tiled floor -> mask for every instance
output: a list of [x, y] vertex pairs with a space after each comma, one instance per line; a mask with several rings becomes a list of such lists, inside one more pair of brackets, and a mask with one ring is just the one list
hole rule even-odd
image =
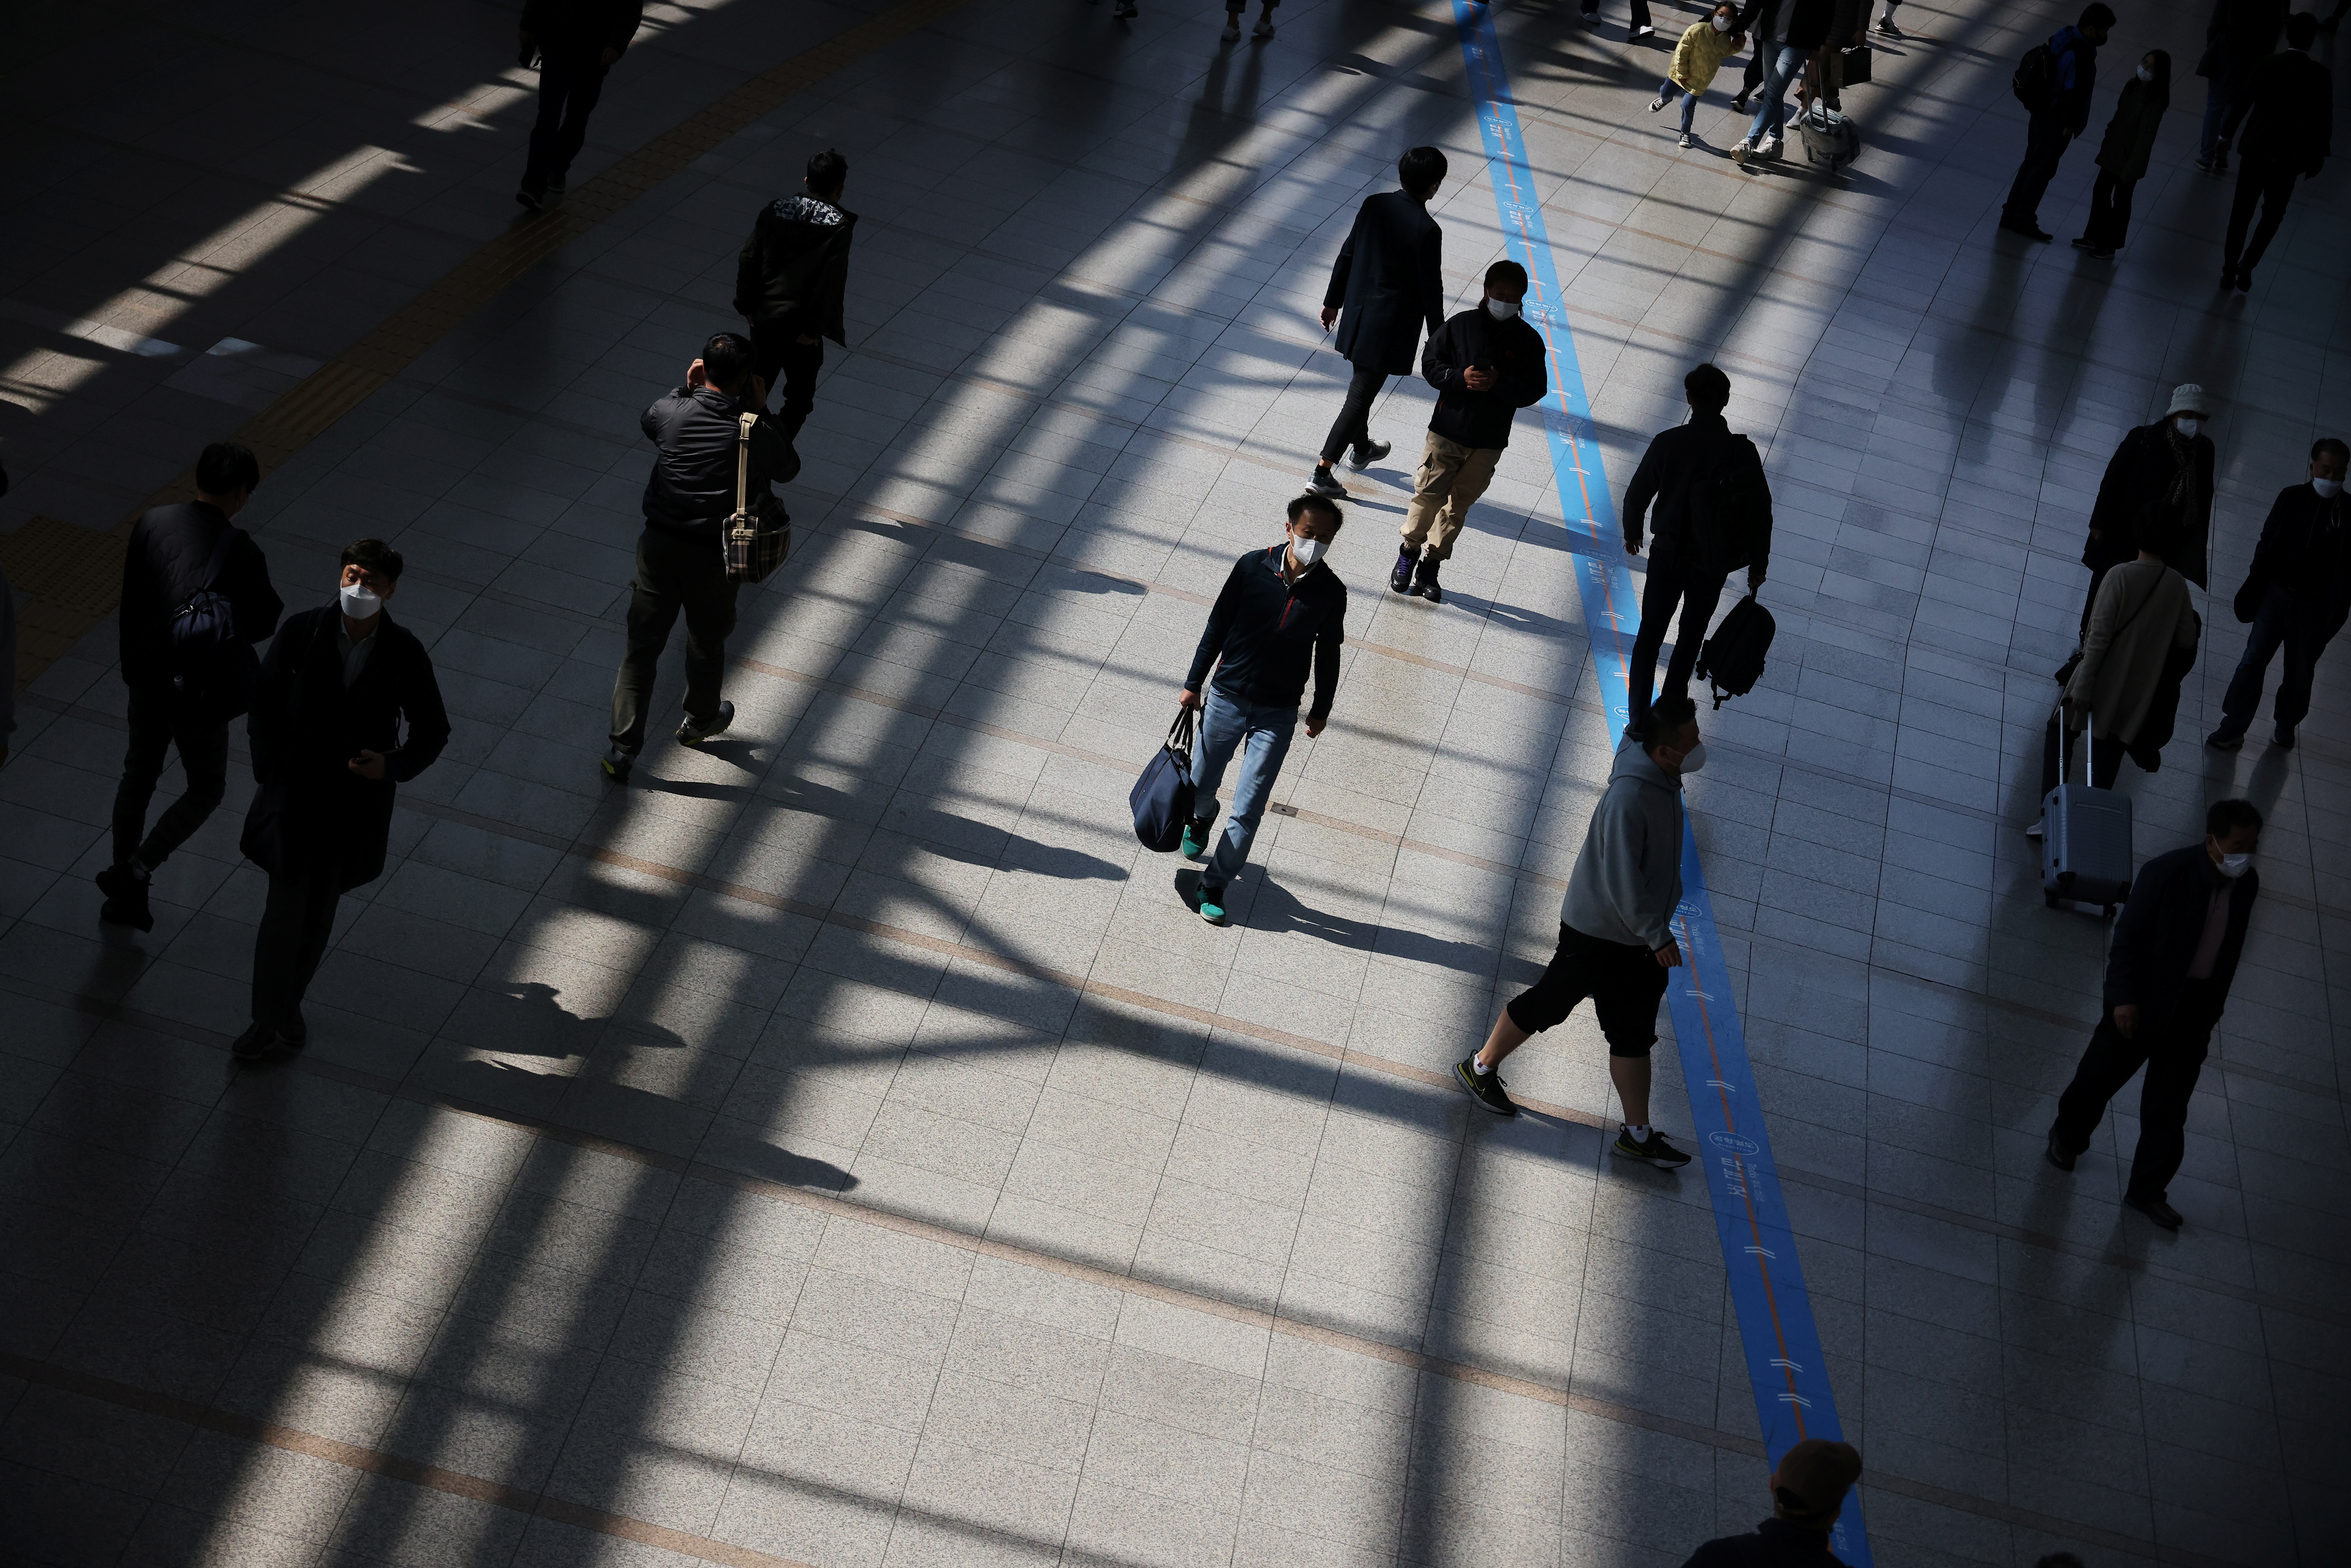
[[[347, 900], [299, 1069], [233, 1074], [223, 1048], [241, 1024], [261, 883], [235, 848], [248, 789], [159, 875], [150, 935], [100, 928], [90, 882], [121, 745], [110, 621], [34, 685], [0, 779], [0, 1533], [19, 1560], [50, 1563], [1674, 1563], [1764, 1511], [1748, 1374], [1706, 1194], [1695, 1176], [1625, 1170], [1600, 1152], [1612, 1107], [1596, 1030], [1583, 1017], [1513, 1062], [1512, 1084], [1557, 1113], [1498, 1125], [1437, 1079], [1534, 970], [1608, 752], [1547, 454], [1523, 435], [1449, 568], [1442, 608], [1380, 588], [1428, 393], [1400, 386], [1375, 427], [1396, 441], [1332, 559], [1353, 590], [1352, 645], [1331, 728], [1295, 749], [1228, 931], [1181, 908], [1168, 860], [1136, 846], [1124, 791], [1170, 717], [1171, 698], [1225, 562], [1275, 530], [1343, 379], [1312, 324], [1323, 269], [1397, 149], [1435, 140], [1455, 159], [1439, 211], [1450, 285], [1500, 253], [1449, 9], [1353, 0], [1284, 6], [1270, 47], [1220, 47], [1219, 16], [1153, 5], [1131, 26], [1099, 5], [976, 1], [845, 68], [518, 282], [268, 480], [246, 516], [298, 605], [327, 591], [333, 549], [367, 532], [392, 538], [413, 568], [394, 613], [426, 637], [458, 727], [447, 755], [402, 796], [385, 876]], [[2054, 1096], [2095, 1015], [2105, 927], [2049, 910], [2022, 829], [2085, 575], [2080, 529], [2106, 454], [2195, 380], [2216, 394], [2216, 582], [2232, 591], [2273, 491], [2315, 434], [2344, 434], [2342, 175], [2305, 186], [2255, 292], [2210, 286], [2227, 191], [2188, 167], [2200, 93], [2183, 89], [2118, 265], [2019, 246], [1991, 228], [2020, 134], [2008, 66], [2053, 24], [2008, 7], [1909, 5], [1879, 71], [1899, 85], [1853, 89], [1870, 149], [1836, 185], [1676, 150], [1642, 106], [1686, 17], [1624, 43], [1617, 8], [1497, 13], [1610, 472], [1621, 485], [1692, 361], [1734, 378], [1733, 421], [1766, 450], [1780, 519], [1763, 688], [1708, 716], [1695, 822], [1880, 1562], [2027, 1563], [2061, 1544], [2096, 1564], [2335, 1563], [2349, 1546], [2343, 1020], [2351, 717], [2339, 654], [2293, 753], [2196, 747], [2242, 641], [2224, 596], [2166, 767], [2126, 771], [2142, 855], [2189, 841], [2206, 801], [2249, 793], [2270, 813], [2256, 932], [2192, 1115], [2176, 1238], [2119, 1207], [2116, 1116], [2070, 1181], [2038, 1158]], [[288, 116], [227, 118], [183, 95], [141, 142], [173, 125], [243, 128], [187, 153], [193, 195], [96, 172], [56, 183], [7, 229], [10, 508], [108, 527], [277, 362], [198, 378], [120, 340], [54, 333], [302, 173], [354, 155], [342, 119], [493, 91], [502, 14], [449, 6], [381, 49], [238, 45], [239, 102], [299, 93]], [[841, 147], [862, 214], [852, 293], [791, 500], [799, 545], [785, 573], [747, 597], [727, 681], [740, 716], [708, 755], [650, 751], [635, 785], [596, 774], [645, 456], [637, 411], [725, 324], [740, 234], [811, 148]], [[505, 221], [521, 107], [421, 145], [373, 292], [349, 284], [363, 200], [234, 246], [192, 341], [320, 359]], [[664, 31], [632, 79], [616, 75], [584, 172], [860, 15], [655, 5]], [[2195, 57], [2201, 6], [2133, 5], [2109, 52], [2097, 125], [2134, 51]], [[166, 12], [122, 8], [123, 68], [161, 91], [189, 37]], [[47, 147], [100, 171], [120, 145], [68, 122], [68, 99], [15, 95]], [[2042, 210], [2074, 232], [2091, 162], [2076, 150]], [[1670, 1053], [1659, 1051], [1664, 1124], [1687, 1124]], [[1699, 118], [1714, 144], [1737, 134], [1719, 93]]]

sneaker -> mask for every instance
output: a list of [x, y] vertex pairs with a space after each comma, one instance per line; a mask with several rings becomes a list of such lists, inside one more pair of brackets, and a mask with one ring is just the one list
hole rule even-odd
[[1876, 21], [1875, 29], [1881, 36], [1897, 39], [1907, 37], [1891, 19], [1882, 16]]
[[150, 879], [129, 863], [109, 866], [96, 874], [95, 883], [107, 896], [99, 914], [103, 923], [152, 932], [154, 923], [149, 902]]
[[1220, 41], [1227, 43], [1238, 41], [1241, 36], [1241, 31], [1238, 24], [1228, 24], [1220, 33]]
[[1755, 148], [1755, 156], [1766, 160], [1778, 158], [1782, 152], [1783, 145], [1782, 140], [1777, 136], [1767, 135]]
[[1441, 562], [1434, 558], [1424, 557], [1418, 563], [1410, 591], [1434, 604], [1442, 603], [1443, 598], [1438, 578]]
[[2283, 750], [2293, 750], [2296, 740], [2296, 730], [2294, 726], [2280, 723], [2275, 727], [2272, 742], [2276, 748]]
[[2214, 166], [2210, 159], [2199, 156], [2194, 160], [2194, 167], [2200, 172], [2209, 174], [2214, 172]]
[[1648, 110], [1653, 114], [1661, 110], [1668, 105], [1671, 99], [1664, 97], [1657, 97], [1652, 100], [1648, 107]]
[[2034, 841], [2041, 841], [2044, 836], [2044, 827], [2045, 820], [2037, 820], [2025, 830], [2025, 837]]
[[1735, 96], [1731, 105], [1735, 113], [1743, 114], [1749, 112], [1748, 96], [1743, 92]]
[[564, 194], [568, 189], [568, 179], [565, 174], [558, 173], [549, 176], [547, 184], [547, 194], [558, 196]]
[[233, 1056], [238, 1061], [248, 1062], [259, 1061], [267, 1056], [279, 1039], [279, 1033], [275, 1028], [255, 1022], [235, 1039], [231, 1047]]
[[2205, 743], [2208, 747], [2226, 752], [2232, 752], [2241, 748], [2243, 743], [2243, 732], [2221, 728], [2215, 731], [2208, 737]]
[[1352, 468], [1361, 472], [1372, 464], [1386, 457], [1392, 449], [1392, 444], [1385, 442], [1373, 442], [1354, 446], [1347, 456]]
[[1686, 131], [1679, 133], [1677, 144], [1679, 148], [1686, 150], [1692, 148], [1695, 144], [1695, 140], [1691, 132]]
[[2085, 250], [2094, 249], [2093, 241], [2085, 235], [2074, 238], [2068, 243], [2074, 248]]
[[1729, 153], [1734, 162], [1742, 165], [1749, 162], [1755, 154], [1755, 144], [1751, 139], [1743, 138], [1731, 147]]
[[2240, 267], [2236, 273], [2233, 286], [2238, 293], [2249, 293], [2251, 287], [2252, 275], [2250, 267]]
[[613, 783], [626, 785], [632, 771], [635, 758], [614, 743], [601, 760], [601, 768], [606, 779]]
[[1516, 1116], [1519, 1108], [1505, 1092], [1504, 1082], [1497, 1071], [1481, 1073], [1475, 1069], [1475, 1055], [1456, 1064], [1453, 1074], [1466, 1092], [1484, 1108], [1499, 1115]]
[[1123, 19], [1134, 19], [1139, 13], [1134, 0], [1123, 0], [1115, 8], [1113, 13], [1115, 17]]
[[540, 210], [544, 202], [544, 193], [533, 191], [526, 187], [517, 189], [515, 199], [518, 204], [534, 212]]
[[1252, 37], [1261, 40], [1270, 39], [1275, 37], [1275, 28], [1270, 17], [1261, 15], [1252, 32]]
[[1227, 925], [1227, 912], [1221, 902], [1223, 890], [1219, 888], [1210, 891], [1202, 880], [1186, 888], [1179, 880], [1178, 888], [1179, 896], [1188, 908], [1211, 925], [1223, 926]]
[[1405, 547], [1401, 550], [1389, 580], [1389, 586], [1392, 591], [1401, 594], [1409, 594], [1413, 590], [1413, 580], [1419, 558], [1417, 552], [1410, 547]]
[[1348, 494], [1329, 467], [1319, 465], [1312, 470], [1306, 486], [1306, 492], [1335, 499], [1347, 497]]
[[1642, 38], [1653, 36], [1656, 30], [1653, 26], [1643, 26], [1630, 30], [1628, 37], [1628, 41], [1636, 41]]
[[1208, 852], [1212, 822], [1207, 821], [1192, 820], [1187, 821], [1180, 841], [1180, 853], [1186, 858], [1196, 862], [1205, 859]]
[[1672, 1146], [1663, 1134], [1653, 1127], [1646, 1140], [1635, 1141], [1628, 1128], [1620, 1127], [1620, 1133], [1611, 1146], [1612, 1152], [1629, 1158], [1636, 1159], [1663, 1169], [1676, 1169], [1689, 1163], [1690, 1155]]
[[676, 739], [680, 745], [691, 747], [697, 747], [728, 729], [735, 716], [734, 704], [723, 700], [715, 717], [705, 724], [698, 723], [690, 716], [682, 723], [676, 734]]
[[2168, 1230], [2179, 1230], [2184, 1223], [2183, 1218], [2162, 1197], [2143, 1197], [2126, 1194], [2123, 1201], [2129, 1207], [2139, 1211], [2158, 1226]]
[[2044, 1156], [2048, 1163], [2062, 1171], [2072, 1172], [2075, 1167], [2075, 1155], [2065, 1150], [2059, 1142], [2055, 1129], [2053, 1125], [2047, 1137], [2044, 1151]]

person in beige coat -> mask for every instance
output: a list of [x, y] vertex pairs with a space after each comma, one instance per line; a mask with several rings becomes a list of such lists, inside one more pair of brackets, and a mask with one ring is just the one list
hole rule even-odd
[[[2095, 740], [2090, 782], [2099, 789], [2112, 788], [2126, 750], [2143, 769], [2153, 771], [2161, 744], [2168, 738], [2179, 682], [2192, 664], [2201, 631], [2185, 578], [2158, 553], [2165, 540], [2143, 538], [2137, 559], [2108, 570], [2095, 598], [2083, 649], [2045, 732], [2042, 794], [2044, 799], [2060, 779], [2057, 724], [2062, 716], [2075, 747], [2086, 727]], [[2043, 829], [2037, 821], [2028, 833], [2038, 838]]]

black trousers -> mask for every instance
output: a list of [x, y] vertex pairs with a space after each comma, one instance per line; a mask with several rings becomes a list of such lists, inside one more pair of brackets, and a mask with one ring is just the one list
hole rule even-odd
[[812, 344], [799, 343], [799, 329], [777, 323], [754, 319], [750, 321], [756, 371], [773, 395], [780, 383], [783, 402], [777, 421], [786, 440], [794, 440], [813, 408], [816, 382], [825, 356], [822, 339]]
[[2003, 209], [2003, 220], [2013, 223], [2037, 222], [2037, 206], [2073, 138], [2058, 116], [2035, 114], [2029, 120], [2027, 148]]
[[[1628, 26], [1635, 29], [1650, 26], [1652, 23], [1647, 0], [1630, 0]], [[1582, 0], [1581, 14], [1586, 17], [1596, 17], [1600, 10], [1600, 0]]]
[[2284, 668], [2273, 709], [2276, 724], [2290, 729], [2299, 725], [2309, 712], [2316, 662], [2332, 636], [2324, 619], [2308, 612], [2282, 586], [2273, 584], [2267, 590], [2243, 652], [2224, 695], [2222, 731], [2240, 735], [2250, 727], [2257, 712], [2268, 668], [2282, 649]]
[[627, 618], [627, 645], [614, 686], [611, 737], [613, 744], [632, 758], [643, 749], [647, 709], [660, 656], [682, 611], [687, 622], [685, 714], [699, 722], [715, 717], [719, 705], [726, 639], [735, 626], [737, 584], [726, 578], [723, 554], [716, 540], [695, 541], [647, 528], [640, 537], [632, 597]]
[[1725, 581], [1724, 576], [1694, 572], [1652, 556], [1643, 592], [1641, 619], [1628, 665], [1628, 728], [1640, 729], [1646, 721], [1656, 660], [1677, 603], [1682, 613], [1661, 695], [1685, 695]]
[[[2126, 749], [2118, 740], [2087, 745], [2092, 762], [2087, 774], [2094, 788], [2112, 789]], [[2064, 713], [2062, 702], [2054, 708], [2044, 729], [2041, 794], [2044, 799], [2060, 780], [2059, 726]], [[2065, 748], [2069, 759], [2084, 752], [2085, 735], [2068, 737]]]
[[598, 101], [607, 69], [597, 52], [581, 56], [563, 57], [541, 54], [538, 111], [528, 142], [528, 159], [520, 187], [535, 193], [544, 193], [551, 179], [564, 176], [584, 144], [589, 118]]
[[296, 859], [270, 876], [265, 909], [256, 936], [252, 976], [252, 1021], [257, 1025], [294, 1031], [297, 1013], [330, 940], [340, 894], [340, 866], [331, 853]]
[[2136, 181], [2121, 179], [2102, 167], [2093, 186], [2089, 216], [2085, 227], [2085, 236], [2097, 249], [2117, 249], [2124, 245], [2132, 210]]
[[1325, 441], [1320, 456], [1324, 464], [1335, 462], [1351, 444], [1359, 448], [1369, 446], [1368, 412], [1387, 379], [1384, 372], [1355, 365], [1343, 407]]
[[[225, 798], [229, 739], [227, 723], [192, 719], [172, 692], [134, 688], [130, 692], [129, 738], [124, 767], [112, 810], [113, 860], [119, 865], [136, 856], [151, 869], [159, 865], [205, 821]], [[145, 816], [172, 747], [177, 747], [186, 779], [185, 790], [146, 831]]]
[[1665, 993], [1668, 974], [1650, 951], [1636, 944], [1621, 944], [1592, 936], [1562, 923], [1554, 956], [1537, 983], [1507, 1004], [1506, 1011], [1516, 1026], [1531, 1033], [1543, 1031], [1564, 1020], [1578, 1004], [1590, 997], [1612, 1056], [1646, 1057], [1656, 1040], [1655, 1026], [1657, 1007]]
[[[2248, 160], [2241, 164], [2224, 244], [2224, 265], [2229, 270], [2251, 272], [2260, 260], [2282, 224], [2300, 171]], [[2252, 225], [2253, 208], [2258, 202], [2262, 211], [2257, 226]], [[2247, 238], [2248, 225], [2252, 225], [2250, 242]]]
[[2086, 1148], [2112, 1098], [2145, 1066], [2140, 1113], [2141, 1127], [2126, 1192], [2138, 1199], [2162, 1199], [2184, 1156], [2184, 1123], [2223, 1000], [2209, 981], [2189, 980], [2175, 1009], [2159, 1019], [2142, 1013], [2132, 1037], [2126, 1038], [2115, 1025], [2110, 1009], [2100, 1019], [2071, 1082], [2061, 1096], [2053, 1134], [2061, 1147], [2077, 1155]]

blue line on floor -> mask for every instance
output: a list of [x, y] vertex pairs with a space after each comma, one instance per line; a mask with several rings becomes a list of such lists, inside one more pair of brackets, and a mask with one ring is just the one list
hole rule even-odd
[[[1676, 915], [1686, 958], [1667, 993], [1702, 1167], [1708, 1186], [1767, 1454], [1772, 1463], [1802, 1437], [1841, 1437], [1841, 1427], [1787, 1214], [1693, 834], [1686, 828], [1683, 853], [1685, 897]], [[1508, 252], [1530, 272], [1531, 287], [1525, 317], [1549, 345], [1554, 395], [1541, 405], [1566, 528], [1585, 536], [1574, 563], [1604, 703], [1613, 731], [1626, 716], [1628, 653], [1638, 622], [1638, 603], [1613, 502], [1520, 128], [1489, 9], [1472, 0], [1451, 0]], [[1834, 1552], [1855, 1568], [1869, 1568], [1871, 1560], [1857, 1495], [1849, 1499], [1831, 1540]]]

